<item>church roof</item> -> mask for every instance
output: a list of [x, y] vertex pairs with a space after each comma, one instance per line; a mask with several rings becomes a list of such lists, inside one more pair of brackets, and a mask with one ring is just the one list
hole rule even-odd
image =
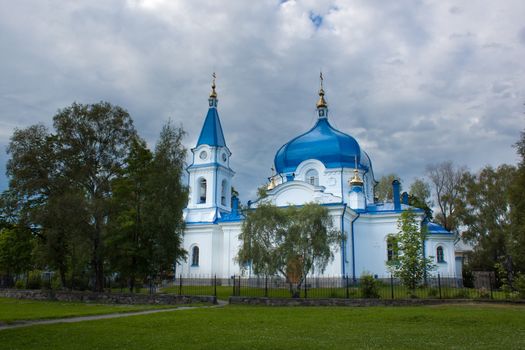
[[198, 146], [205, 144], [211, 146], [219, 146], [226, 147], [225, 139], [221, 125], [218, 113], [217, 108], [213, 107], [210, 107], [205, 120], [198, 140], [197, 145]]
[[436, 223], [430, 222], [427, 224], [428, 233], [431, 234], [446, 234], [448, 235], [452, 234], [451, 232], [447, 230], [442, 226]]
[[339, 131], [331, 126], [326, 118], [319, 118], [314, 127], [307, 132], [293, 139], [281, 147], [276, 154], [274, 161], [277, 172], [280, 173], [293, 172], [301, 162], [310, 159], [316, 159], [322, 162], [326, 168], [339, 168], [343, 167], [354, 168], [356, 163], [362, 167], [368, 169], [370, 162], [368, 156], [362, 152], [358, 142], [351, 136]]

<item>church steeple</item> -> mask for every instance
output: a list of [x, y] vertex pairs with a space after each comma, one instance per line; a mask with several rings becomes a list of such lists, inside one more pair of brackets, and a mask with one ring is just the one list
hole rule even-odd
[[218, 103], [215, 80], [216, 76], [214, 72], [212, 76], [213, 77], [212, 84], [212, 90], [209, 96], [209, 109], [204, 123], [197, 143], [197, 146], [204, 144], [211, 146], [217, 146], [226, 147], [226, 145], [217, 109], [217, 103]]
[[327, 118], [328, 114], [328, 106], [326, 101], [324, 97], [325, 94], [323, 86], [323, 75], [321, 71], [320, 73], [320, 80], [319, 99], [316, 105], [318, 112], [319, 119], [320, 118]]
[[234, 173], [229, 165], [231, 153], [226, 145], [217, 107], [216, 77], [214, 72], [212, 76], [211, 92], [209, 96], [209, 107], [196, 147], [190, 150], [193, 154], [193, 162], [187, 169], [189, 177], [190, 196], [185, 218], [186, 222], [214, 222], [221, 218], [223, 214], [231, 212], [231, 184]]

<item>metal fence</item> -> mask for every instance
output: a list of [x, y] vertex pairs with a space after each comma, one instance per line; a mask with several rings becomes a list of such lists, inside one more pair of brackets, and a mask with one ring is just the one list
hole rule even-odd
[[219, 278], [215, 276], [186, 276], [180, 275], [173, 281], [162, 285], [155, 291], [163, 293], [175, 293], [179, 295], [213, 295], [223, 299], [232, 296], [245, 296], [279, 298], [367, 298], [394, 299], [415, 298], [458, 299], [508, 299], [508, 295], [494, 288], [494, 278], [489, 278], [483, 281], [478, 281], [476, 288], [468, 288], [463, 285], [463, 280], [454, 276], [446, 276], [438, 274], [426, 278], [420, 282], [416, 288], [412, 290], [406, 287], [399, 279], [392, 276], [380, 276], [365, 278], [353, 278], [349, 276], [318, 276], [308, 277], [299, 283], [289, 283], [284, 277], [272, 276], [250, 277], [234, 276], [227, 278]]

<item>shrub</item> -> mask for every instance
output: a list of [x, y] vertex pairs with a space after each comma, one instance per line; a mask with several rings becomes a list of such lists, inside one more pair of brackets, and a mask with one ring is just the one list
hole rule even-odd
[[490, 298], [490, 291], [486, 289], [488, 288], [483, 287], [479, 289], [478, 290], [478, 294], [479, 298], [486, 299]]
[[380, 297], [379, 292], [380, 282], [373, 277], [373, 276], [369, 274], [365, 274], [361, 276], [360, 281], [361, 289], [363, 298], [378, 298]]
[[453, 298], [460, 299], [464, 299], [469, 298], [469, 294], [467, 290], [463, 289], [459, 289], [453, 296]]
[[15, 288], [18, 289], [23, 289], [25, 288], [25, 284], [23, 280], [22, 279], [18, 279], [15, 283]]
[[519, 295], [519, 298], [524, 299], [525, 299], [525, 275], [523, 274], [519, 274], [515, 279], [515, 286]]
[[30, 271], [28, 277], [27, 282], [27, 286], [25, 286], [29, 289], [39, 289], [43, 286], [42, 285], [41, 271], [37, 270], [33, 270], [35, 271]]
[[428, 291], [428, 296], [431, 297], [437, 297], [439, 293], [438, 289], [434, 288], [429, 288]]

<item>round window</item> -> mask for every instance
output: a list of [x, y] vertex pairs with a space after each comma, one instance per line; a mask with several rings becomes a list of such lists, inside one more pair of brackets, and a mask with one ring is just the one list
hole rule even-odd
[[200, 159], [205, 160], [207, 157], [207, 153], [206, 151], [202, 151], [199, 155]]

